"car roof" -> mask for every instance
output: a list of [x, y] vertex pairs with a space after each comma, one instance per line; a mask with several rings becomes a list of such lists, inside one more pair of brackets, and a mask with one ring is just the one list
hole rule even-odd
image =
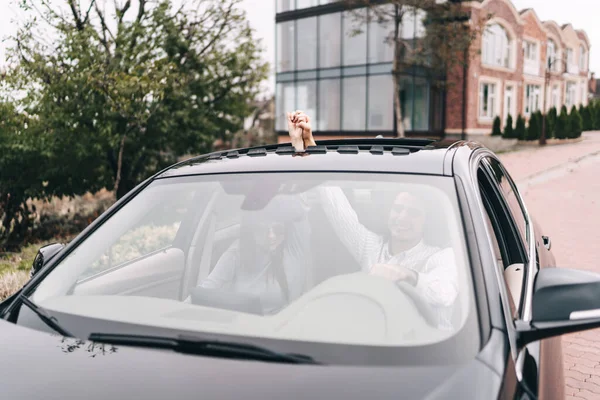
[[268, 172], [369, 172], [422, 174], [452, 176], [452, 155], [457, 147], [467, 147], [472, 150], [478, 146], [472, 142], [448, 140], [440, 141], [429, 139], [400, 138], [394, 139], [373, 138], [375, 139], [345, 139], [316, 141], [317, 146], [310, 147], [303, 153], [297, 153], [290, 143], [285, 143], [213, 152], [181, 162], [162, 172], [156, 178], [164, 178], [178, 176], [231, 173]]

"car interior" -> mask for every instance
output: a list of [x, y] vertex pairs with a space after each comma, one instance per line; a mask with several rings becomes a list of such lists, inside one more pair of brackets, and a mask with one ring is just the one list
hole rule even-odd
[[[242, 193], [232, 194], [228, 187], [218, 187], [209, 196], [196, 194], [185, 206], [180, 206], [179, 225], [175, 236], [170, 244], [80, 280], [74, 286], [70, 293], [77, 295], [111, 295], [147, 297], [183, 301], [194, 304], [238, 311], [253, 314], [262, 314], [260, 306], [256, 299], [240, 294], [198, 289], [198, 283], [209, 275], [225, 251], [238, 239], [240, 230], [240, 215], [232, 212], [248, 205], [248, 196]], [[336, 288], [335, 279], [341, 281], [361, 270], [358, 264], [341, 241], [328, 221], [323, 208], [309, 195], [307, 199], [311, 206], [307, 216], [310, 226], [319, 228], [311, 230], [310, 242], [312, 271], [308, 275], [312, 277], [307, 293], [329, 279]], [[368, 190], [358, 189], [345, 189], [345, 193], [363, 225], [376, 233], [385, 233], [386, 227], [382, 223], [386, 220], [383, 196]], [[451, 245], [447, 224], [438, 223], [445, 218], [441, 210], [432, 210], [431, 223], [426, 226], [426, 237], [430, 245], [445, 247]], [[461, 319], [461, 307], [456, 306], [453, 320], [457, 325]], [[139, 220], [152, 215], [165, 205], [158, 205]], [[373, 207], [372, 201], [382, 202], [381, 206]], [[321, 301], [323, 307], [329, 306]], [[287, 310], [289, 306], [278, 314]]]

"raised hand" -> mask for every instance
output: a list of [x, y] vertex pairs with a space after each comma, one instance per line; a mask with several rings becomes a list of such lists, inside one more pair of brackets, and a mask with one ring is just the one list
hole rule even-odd
[[309, 117], [303, 112], [298, 110], [292, 113], [287, 112], [288, 124], [288, 130], [292, 144], [297, 151], [300, 152], [304, 151], [307, 147], [316, 145], [312, 135], [312, 130]]

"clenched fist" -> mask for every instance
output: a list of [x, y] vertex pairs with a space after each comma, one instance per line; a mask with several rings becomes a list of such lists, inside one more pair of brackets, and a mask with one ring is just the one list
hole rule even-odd
[[288, 124], [288, 130], [292, 144], [297, 152], [302, 152], [309, 146], [315, 146], [316, 144], [312, 135], [312, 130], [309, 117], [303, 111], [296, 111], [292, 113], [288, 112], [287, 114]]

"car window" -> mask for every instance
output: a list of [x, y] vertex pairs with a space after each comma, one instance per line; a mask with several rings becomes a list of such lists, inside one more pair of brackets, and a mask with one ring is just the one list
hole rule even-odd
[[507, 294], [506, 298], [512, 318], [518, 316], [518, 311], [525, 282], [524, 273], [526, 266], [522, 251], [515, 251], [520, 245], [521, 240], [516, 230], [512, 228], [511, 215], [500, 199], [500, 188], [494, 185], [494, 180], [486, 168], [482, 165], [478, 171], [479, 187], [485, 211], [484, 217], [491, 240], [495, 263], [500, 280]]
[[[88, 316], [88, 310], [93, 310], [93, 316], [141, 325], [287, 340], [370, 346], [413, 346], [440, 343], [458, 333], [473, 313], [474, 302], [471, 274], [454, 180], [450, 177], [391, 174], [312, 173], [288, 173], [270, 174], [251, 173], [240, 175], [214, 175], [168, 178], [154, 182], [106, 221], [56, 267], [35, 290], [32, 300], [46, 307]], [[119, 256], [120, 265], [102, 274], [81, 280], [106, 253]], [[388, 276], [386, 265], [405, 274]], [[208, 276], [198, 273], [209, 264]], [[202, 204], [192, 199], [210, 198]], [[182, 228], [186, 223], [194, 228]]]
[[500, 189], [503, 196], [507, 204], [513, 220], [519, 232], [520, 237], [527, 250], [529, 241], [530, 242], [527, 217], [516, 185], [507, 172], [497, 159], [490, 158], [486, 159], [492, 174], [491, 175]]
[[113, 239], [111, 244], [105, 249], [103, 253], [94, 260], [86, 271], [80, 278], [83, 279], [98, 273], [144, 257], [157, 251], [166, 249], [172, 246], [182, 222], [190, 210], [191, 198], [190, 193], [182, 196], [175, 196], [160, 199], [142, 215], [139, 215], [134, 223]]

